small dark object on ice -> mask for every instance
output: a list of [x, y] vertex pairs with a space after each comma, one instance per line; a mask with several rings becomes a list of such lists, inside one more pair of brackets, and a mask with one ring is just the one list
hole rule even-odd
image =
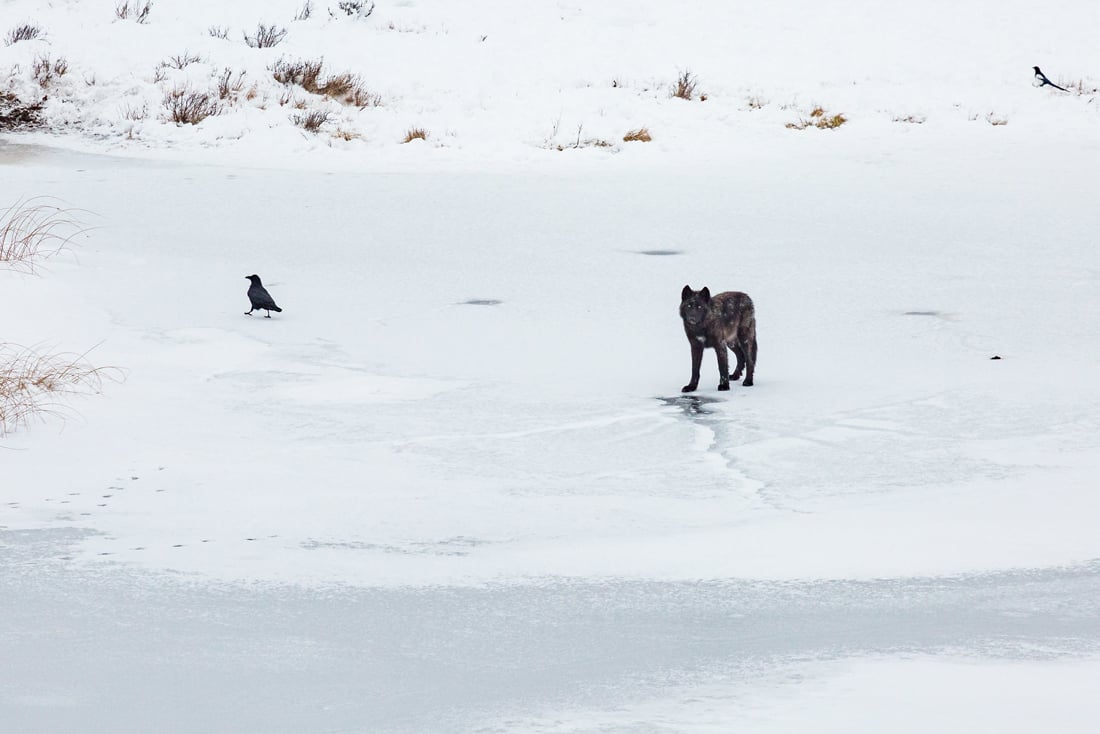
[[254, 274], [245, 277], [252, 282], [247, 292], [252, 308], [244, 315], [251, 315], [253, 310], [260, 309], [267, 311], [266, 318], [270, 318], [270, 311], [281, 312], [281, 308], [277, 306], [268, 291], [264, 288], [258, 275]]
[[1048, 85], [1065, 92], [1070, 91], [1050, 81], [1037, 65], [1033, 67], [1034, 73], [1035, 86], [1040, 88]]
[[990, 358], [992, 360], [1000, 360], [1002, 359], [999, 355], [995, 355]]

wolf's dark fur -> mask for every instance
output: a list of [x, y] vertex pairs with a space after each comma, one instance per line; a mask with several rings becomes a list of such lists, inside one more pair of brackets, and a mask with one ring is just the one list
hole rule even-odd
[[[694, 292], [689, 285], [685, 285], [681, 295], [680, 313], [691, 348], [692, 369], [690, 382], [682, 388], [682, 392], [692, 392], [697, 388], [704, 348], [716, 349], [720, 378], [718, 390], [729, 390], [730, 379], [737, 381], [745, 370], [744, 386], [752, 386], [757, 355], [757, 346], [754, 305], [750, 297], [743, 292], [723, 292], [712, 297], [708, 287]], [[734, 352], [737, 362], [735, 373], [729, 374], [727, 347]]]

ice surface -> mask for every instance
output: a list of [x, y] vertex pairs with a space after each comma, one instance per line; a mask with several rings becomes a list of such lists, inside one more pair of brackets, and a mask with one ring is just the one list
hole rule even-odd
[[[149, 25], [115, 20], [110, 6], [5, 2], [0, 33], [24, 19], [42, 24], [45, 37], [0, 48], [10, 90], [36, 91], [30, 68], [37, 54], [66, 55], [72, 68], [46, 100], [51, 129], [0, 139], [0, 207], [29, 196], [56, 196], [91, 228], [35, 276], [0, 270], [0, 341], [87, 353], [93, 364], [118, 366], [126, 379], [69, 402], [71, 411], [0, 439], [0, 729], [22, 732], [900, 732], [1093, 732], [1097, 718], [1100, 473], [1100, 274], [1094, 217], [1100, 137], [1095, 96], [1032, 89], [1029, 68], [1038, 62], [1054, 80], [1092, 84], [1097, 4], [1030, 4], [700, 3], [678, 8], [632, 4], [381, 2], [372, 19], [289, 21], [302, 2], [155, 3]], [[676, 311], [683, 284], [749, 291], [757, 304], [761, 356], [755, 386], [718, 393], [714, 354], [707, 353], [698, 393], [681, 395], [690, 359]], [[333, 70], [361, 70], [383, 107], [332, 109], [350, 142], [296, 129], [265, 66], [278, 56], [323, 57]], [[158, 110], [165, 85], [206, 80], [227, 65], [259, 82], [256, 99], [194, 127], [166, 124]], [[258, 273], [284, 311], [269, 319], [245, 317], [247, 274]], [[285, 46], [264, 52], [233, 40], [260, 21], [292, 25]], [[786, 129], [818, 103], [851, 119], [837, 131]], [[669, 99], [668, 84], [684, 68], [698, 74], [707, 102]], [[156, 82], [156, 63], [187, 49], [205, 60]], [[397, 143], [413, 124], [433, 131], [425, 143]], [[624, 131], [646, 125], [653, 143], [621, 143]], [[213, 24], [230, 26], [230, 42], [208, 36]], [[568, 148], [591, 135], [612, 147]]]

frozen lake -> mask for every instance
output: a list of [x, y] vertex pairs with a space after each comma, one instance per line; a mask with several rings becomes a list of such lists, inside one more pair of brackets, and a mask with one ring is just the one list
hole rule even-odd
[[[0, 147], [0, 204], [40, 194], [62, 198], [93, 228], [37, 277], [0, 272], [4, 341], [89, 352], [91, 362], [124, 368], [126, 379], [74, 404], [75, 416], [3, 437], [0, 578], [0, 717], [22, 732], [726, 731], [738, 721], [755, 731], [1089, 730], [1100, 713], [1084, 681], [1097, 679], [1100, 636], [1100, 501], [1094, 487], [1100, 463], [1100, 269], [1093, 222], [1092, 158], [1025, 148], [1011, 160], [990, 149], [900, 150], [888, 156], [824, 152], [779, 162], [748, 159], [742, 169], [635, 170], [615, 164], [584, 172], [410, 174], [185, 166]], [[706, 353], [699, 393], [682, 397], [690, 360], [676, 310], [683, 284], [749, 291], [757, 304], [761, 354], [755, 386], [719, 394], [713, 353]], [[284, 311], [270, 320], [244, 317], [248, 273], [258, 272]]]

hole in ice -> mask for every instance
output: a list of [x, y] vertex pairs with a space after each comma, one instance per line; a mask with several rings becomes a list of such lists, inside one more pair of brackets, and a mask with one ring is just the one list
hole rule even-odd
[[718, 398], [694, 395], [682, 395], [673, 397], [658, 397], [657, 399], [667, 406], [679, 408], [686, 416], [708, 415], [713, 412], [706, 407], [711, 404], [721, 402]]

